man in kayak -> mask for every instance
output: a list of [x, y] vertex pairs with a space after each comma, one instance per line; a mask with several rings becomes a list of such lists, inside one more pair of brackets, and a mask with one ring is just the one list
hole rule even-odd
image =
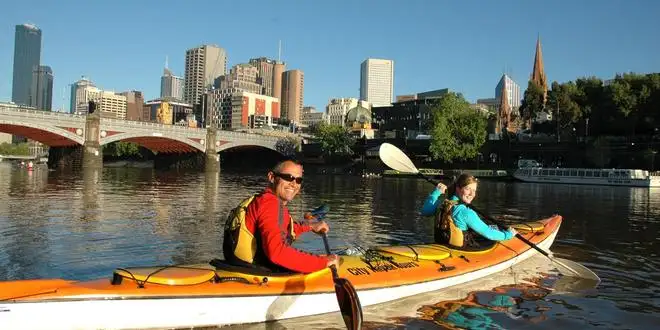
[[475, 211], [468, 207], [477, 194], [477, 180], [474, 176], [464, 173], [453, 183], [447, 195], [448, 199], [438, 199], [447, 191], [447, 186], [441, 183], [429, 194], [422, 208], [421, 214], [427, 216], [435, 215], [434, 236], [435, 242], [439, 244], [447, 244], [454, 247], [463, 248], [480, 248], [478, 235], [492, 241], [504, 241], [513, 238], [516, 233], [515, 229], [500, 230], [495, 226], [489, 226], [482, 221]]
[[287, 160], [277, 164], [268, 174], [269, 185], [264, 191], [245, 200], [235, 209], [231, 213], [225, 225], [223, 249], [225, 260], [234, 264], [248, 266], [263, 267], [273, 270], [285, 270], [303, 273], [310, 273], [323, 269], [332, 265], [339, 266], [339, 258], [335, 255], [321, 256], [303, 252], [292, 247], [292, 242], [300, 235], [309, 231], [320, 234], [329, 230], [328, 225], [323, 221], [303, 224], [294, 222], [286, 205], [298, 194], [303, 180], [303, 169], [301, 164], [291, 160]]

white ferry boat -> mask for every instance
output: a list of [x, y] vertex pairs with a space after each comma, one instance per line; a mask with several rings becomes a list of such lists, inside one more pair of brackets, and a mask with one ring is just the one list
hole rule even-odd
[[556, 183], [574, 184], [597, 185], [629, 186], [640, 187], [660, 187], [660, 173], [650, 173], [646, 170], [634, 169], [606, 169], [584, 168], [553, 168], [531, 167], [518, 168], [514, 173], [513, 177], [519, 180], [527, 182]]

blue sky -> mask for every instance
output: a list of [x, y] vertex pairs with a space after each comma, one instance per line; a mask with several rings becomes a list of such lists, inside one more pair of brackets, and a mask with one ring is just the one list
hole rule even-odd
[[277, 57], [278, 40], [282, 40], [282, 58], [287, 64], [287, 69], [301, 69], [305, 75], [305, 105], [314, 105], [321, 111], [332, 97], [358, 97], [360, 63], [368, 57], [385, 58], [395, 60], [395, 96], [447, 87], [462, 93], [471, 101], [494, 96], [494, 88], [505, 69], [524, 89], [532, 69], [536, 36], [541, 36], [546, 71], [549, 81], [566, 81], [585, 76], [611, 77], [618, 72], [660, 72], [660, 1], [586, 0], [577, 1], [477, 0], [449, 1], [388, 0], [266, 1], [145, 1], [7, 1], [0, 6], [0, 101], [11, 99], [14, 32], [15, 24], [34, 23], [42, 29], [42, 64], [51, 66], [55, 75], [53, 108], [68, 108], [70, 85], [85, 74], [102, 89], [121, 91], [134, 89], [143, 91], [148, 100], [159, 96], [160, 80], [166, 56], [174, 73], [182, 76], [185, 50], [203, 44], [218, 44], [229, 53], [229, 66], [260, 56]]

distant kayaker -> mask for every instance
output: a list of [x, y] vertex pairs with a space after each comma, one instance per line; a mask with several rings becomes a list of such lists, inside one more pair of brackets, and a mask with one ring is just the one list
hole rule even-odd
[[425, 216], [435, 215], [434, 234], [435, 243], [449, 245], [461, 248], [480, 248], [476, 233], [491, 241], [503, 241], [511, 239], [516, 233], [515, 229], [510, 227], [506, 230], [501, 230], [494, 226], [489, 226], [480, 219], [476, 212], [467, 206], [476, 196], [478, 181], [474, 176], [464, 173], [459, 176], [449, 189], [446, 200], [438, 198], [447, 192], [447, 186], [441, 183], [429, 194], [422, 208], [421, 214]]
[[262, 192], [244, 200], [239, 206], [233, 210], [225, 225], [223, 250], [226, 261], [239, 265], [245, 265], [263, 267], [274, 270], [286, 270], [303, 273], [310, 273], [323, 269], [332, 265], [339, 266], [339, 258], [335, 255], [321, 256], [303, 252], [292, 247], [291, 243], [300, 235], [309, 231], [319, 234], [330, 229], [324, 221], [301, 224], [293, 220], [286, 205], [298, 194], [303, 180], [303, 168], [301, 164], [291, 160], [287, 160], [277, 164], [267, 175], [269, 183], [268, 187]]

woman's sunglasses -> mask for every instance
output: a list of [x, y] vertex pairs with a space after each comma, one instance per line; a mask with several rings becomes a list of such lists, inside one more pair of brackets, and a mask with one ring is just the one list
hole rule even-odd
[[295, 181], [297, 184], [301, 184], [303, 181], [303, 177], [296, 177], [290, 174], [274, 172], [273, 174], [277, 177], [281, 178], [286, 181], [289, 182]]

